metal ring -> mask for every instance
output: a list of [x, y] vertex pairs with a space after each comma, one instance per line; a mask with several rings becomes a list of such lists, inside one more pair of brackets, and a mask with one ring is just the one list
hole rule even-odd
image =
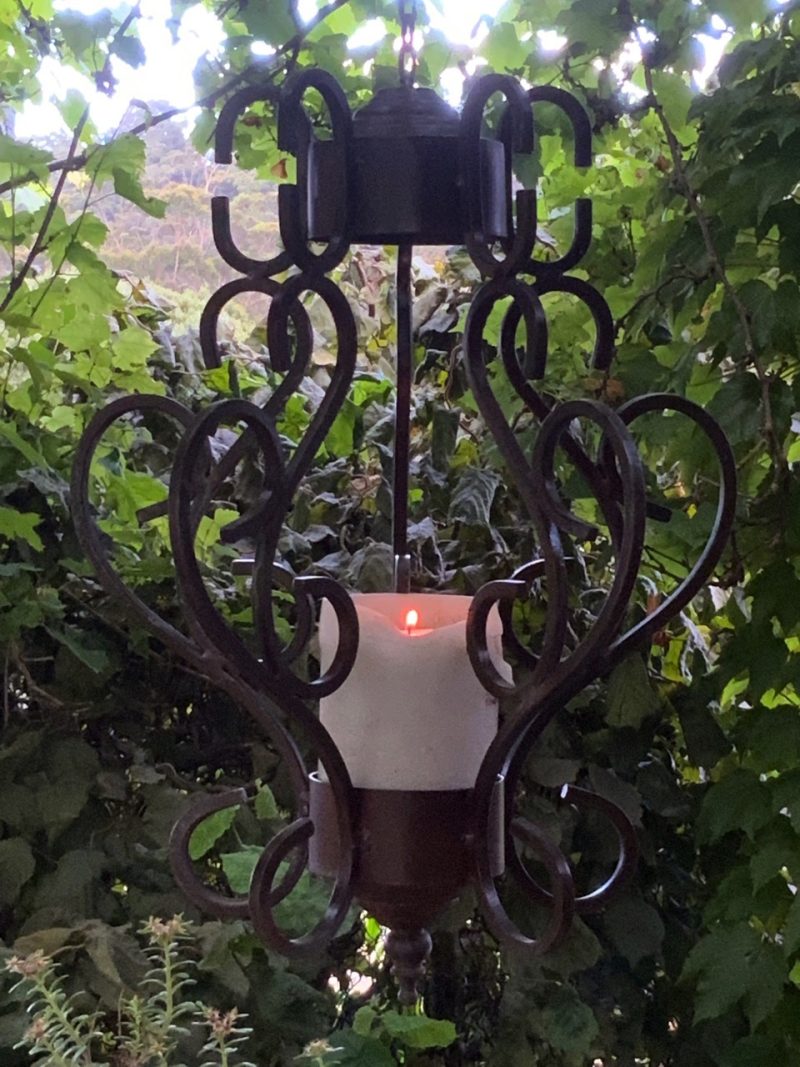
[[[310, 68], [292, 75], [283, 86], [278, 110], [278, 143], [280, 148], [294, 153], [297, 160], [297, 185], [279, 187], [278, 204], [280, 233], [287, 253], [301, 271], [311, 274], [324, 274], [340, 263], [349, 249], [351, 181], [349, 172], [351, 156], [352, 118], [346, 96], [336, 79], [327, 72], [317, 68]], [[331, 119], [337, 176], [333, 232], [323, 253], [315, 254], [309, 250], [306, 228], [303, 223], [308, 195], [308, 151], [313, 132], [302, 105], [303, 96], [310, 87], [319, 92], [328, 108]]]
[[[566, 784], [559, 792], [558, 800], [581, 809], [595, 810], [606, 816], [613, 825], [618, 837], [619, 851], [614, 870], [604, 882], [592, 890], [575, 898], [575, 912], [580, 915], [599, 912], [630, 880], [636, 868], [639, 855], [639, 848], [634, 828], [624, 812], [615, 804], [593, 792]], [[540, 903], [549, 903], [553, 898], [552, 893], [540, 885], [533, 877], [519, 855], [518, 850], [512, 846], [507, 852], [507, 862], [519, 884], [523, 887], [530, 897]]]
[[490, 931], [501, 941], [522, 946], [538, 955], [544, 954], [561, 942], [569, 931], [575, 910], [575, 895], [571, 870], [564, 855], [539, 827], [525, 819], [517, 818], [511, 823], [511, 831], [517, 839], [522, 840], [538, 854], [551, 879], [550, 916], [544, 932], [536, 940], [524, 934], [510, 918], [500, 899], [495, 882], [488, 872], [488, 862], [478, 865], [476, 880], [480, 907]]
[[[519, 270], [530, 257], [536, 237], [536, 190], [520, 190], [517, 194], [517, 223], [515, 228], [511, 215], [512, 191], [512, 152], [529, 153], [533, 151], [534, 141], [533, 120], [526, 94], [516, 79], [508, 75], [488, 74], [478, 80], [468, 94], [462, 111], [460, 141], [460, 162], [464, 196], [464, 212], [467, 222], [465, 242], [471, 258], [480, 271], [490, 277], [510, 275]], [[501, 131], [505, 146], [506, 194], [509, 216], [509, 237], [503, 242], [506, 255], [502, 260], [496, 257], [489, 246], [483, 233], [482, 186], [480, 160], [481, 127], [486, 103], [497, 91], [506, 97], [508, 118]]]

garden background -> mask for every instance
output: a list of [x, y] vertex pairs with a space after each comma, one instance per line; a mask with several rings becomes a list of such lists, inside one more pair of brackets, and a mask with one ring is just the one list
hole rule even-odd
[[[276, 243], [275, 183], [291, 179], [292, 162], [277, 149], [272, 108], [255, 104], [236, 130], [236, 167], [215, 166], [209, 154], [218, 108], [235, 89], [314, 64], [339, 77], [354, 107], [396, 76], [397, 14], [385, 0], [338, 0], [301, 15], [289, 0], [207, 0], [220, 42], [195, 68], [197, 110], [135, 100], [113, 130], [98, 125], [87, 100], [96, 92], [113, 98], [124, 70], [144, 64], [138, 6], [79, 13], [51, 0], [0, 0], [0, 658], [4, 678], [0, 754], [0, 953], [12, 966], [0, 980], [0, 1059], [5, 1067], [26, 1064], [27, 989], [12, 970], [39, 950], [55, 959], [77, 999], [64, 1017], [75, 1031], [43, 1064], [195, 1065], [214, 1025], [177, 1031], [161, 986], [146, 986], [147, 956], [172, 937], [146, 921], [183, 912], [195, 925], [176, 951], [197, 984], [182, 995], [247, 1014], [253, 1033], [233, 1063], [418, 1064], [562, 1067], [756, 1067], [800, 1063], [800, 488], [800, 5], [759, 0], [511, 0], [484, 16], [470, 45], [453, 43], [422, 14], [419, 81], [458, 96], [474, 75], [490, 69], [570, 89], [588, 109], [594, 132], [594, 166], [574, 169], [569, 134], [558, 115], [541, 106], [536, 160], [519, 161], [517, 180], [540, 188], [539, 256], [554, 256], [570, 244], [575, 198], [594, 199], [594, 243], [579, 272], [602, 291], [615, 317], [618, 354], [610, 375], [588, 371], [594, 333], [587, 308], [562, 293], [546, 298], [553, 345], [546, 387], [555, 398], [594, 397], [613, 405], [648, 391], [667, 390], [701, 401], [720, 422], [735, 449], [741, 488], [734, 536], [714, 580], [686, 612], [559, 716], [530, 760], [524, 807], [550, 827], [588, 882], [608, 867], [610, 841], [534, 788], [579, 781], [621, 804], [636, 826], [643, 851], [636, 882], [606, 913], [577, 922], [564, 946], [539, 961], [496, 947], [467, 897], [440, 919], [419, 1021], [400, 1015], [380, 966], [380, 929], [356, 911], [325, 957], [292, 967], [262, 949], [243, 922], [207, 922], [184, 903], [165, 862], [168, 831], [199, 791], [257, 780], [258, 803], [206, 828], [195, 849], [208, 877], [245, 888], [260, 844], [284, 820], [290, 794], [274, 752], [241, 711], [136, 626], [96, 583], [71, 530], [68, 481], [78, 438], [94, 411], [124, 391], [158, 392], [197, 407], [234, 392], [260, 400], [274, 388], [259, 305], [242, 300], [227, 316], [226, 365], [208, 372], [200, 359], [196, 325], [205, 299], [225, 277], [211, 246], [208, 198], [230, 194], [241, 243], [262, 258]], [[417, 387], [413, 415], [412, 541], [417, 585], [471, 592], [535, 555], [520, 502], [482, 425], [464, 375], [459, 333], [478, 276], [458, 249], [423, 250], [415, 261]], [[358, 377], [292, 513], [280, 548], [293, 570], [335, 575], [357, 590], [384, 588], [390, 568], [387, 468], [393, 387], [393, 252], [358, 248], [336, 274], [358, 315], [361, 352]], [[132, 425], [112, 435], [96, 466], [97, 502], [122, 575], [167, 618], [180, 618], [163, 519], [140, 527], [135, 512], [163, 498], [175, 427]], [[657, 417], [639, 435], [654, 494], [673, 512], [669, 524], [652, 524], [634, 610], [651, 611], [698, 556], [711, 526], [719, 479], [710, 454], [688, 420]], [[250, 625], [245, 583], [230, 572], [235, 552], [216, 540], [232, 513], [223, 500], [199, 530], [211, 585], [232, 619]], [[312, 308], [316, 347], [302, 393], [288, 404], [279, 430], [289, 443], [303, 432], [329, 374], [331, 325]], [[608, 543], [575, 545], [574, 626], [589, 626], [607, 583]], [[57, 101], [62, 125], [33, 140], [26, 128], [46, 70], [57, 66], [84, 78]], [[304, 881], [285, 906], [284, 921], [300, 929], [320, 903], [318, 887]], [[534, 638], [547, 604], [543, 590], [520, 620]], [[595, 506], [567, 466], [562, 478], [588, 516]], [[514, 429], [528, 446], [537, 429], [525, 412], [515, 414]], [[173, 0], [168, 26], [177, 36], [190, 5]], [[131, 1003], [146, 1013], [138, 1047], [132, 1036]], [[495, 372], [508, 414], [515, 413], [512, 389]], [[523, 900], [511, 902], [520, 921], [536, 928]]]

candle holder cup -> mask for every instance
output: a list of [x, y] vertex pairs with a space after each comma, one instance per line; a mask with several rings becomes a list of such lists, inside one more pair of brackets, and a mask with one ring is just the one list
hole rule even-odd
[[[591, 202], [578, 200], [572, 246], [558, 260], [536, 260], [536, 192], [513, 192], [512, 156], [534, 149], [534, 111], [543, 103], [560, 108], [573, 128], [576, 165], [591, 163], [591, 124], [577, 100], [556, 87], [525, 89], [512, 77], [492, 73], [475, 80], [460, 115], [429, 91], [408, 84], [381, 92], [354, 117], [335, 78], [320, 70], [303, 70], [276, 89], [271, 84], [243, 89], [225, 103], [216, 130], [216, 161], [231, 162], [236, 119], [256, 101], [277, 106], [279, 148], [297, 158], [297, 182], [279, 189], [279, 222], [284, 251], [263, 262], [244, 254], [232, 239], [228, 199], [212, 199], [213, 236], [222, 258], [244, 276], [214, 293], [200, 318], [201, 349], [207, 368], [222, 364], [216, 326], [225, 304], [244, 292], [270, 297], [267, 330], [270, 366], [283, 379], [263, 407], [242, 399], [222, 401], [198, 413], [161, 396], [124, 396], [100, 412], [87, 429], [74, 467], [72, 498], [77, 533], [103, 584], [164, 643], [249, 712], [256, 729], [267, 736], [284, 762], [297, 799], [295, 818], [263, 850], [248, 893], [238, 897], [204, 883], [188, 857], [192, 830], [213, 811], [249, 799], [242, 789], [203, 799], [176, 826], [170, 850], [177, 879], [194, 904], [212, 915], [249, 917], [265, 944], [291, 957], [319, 951], [331, 940], [355, 900], [392, 931], [386, 945], [405, 1000], [414, 1000], [430, 946], [427, 925], [471, 883], [490, 930], [502, 940], [542, 953], [564, 936], [573, 914], [597, 911], [629, 877], [636, 863], [636, 834], [617, 806], [571, 784], [553, 793], [554, 800], [607, 817], [619, 837], [619, 860], [606, 883], [578, 896], [568, 860], [538, 825], [515, 814], [524, 762], [547, 725], [590, 681], [606, 675], [632, 648], [641, 647], [702, 588], [719, 559], [733, 521], [736, 465], [724, 435], [709, 414], [685, 398], [655, 393], [612, 408], [591, 399], [557, 402], [538, 387], [547, 367], [547, 321], [541, 297], [563, 292], [586, 304], [596, 327], [593, 366], [605, 373], [614, 354], [614, 326], [605, 300], [587, 281], [568, 275], [590, 245]], [[459, 789], [361, 788], [315, 708], [340, 689], [358, 660], [359, 619], [349, 592], [330, 578], [294, 576], [281, 560], [277, 544], [294, 496], [346, 398], [356, 369], [357, 327], [349, 303], [330, 276], [354, 241], [397, 244], [397, 388], [393, 491], [396, 592], [408, 593], [411, 574], [407, 533], [410, 401], [413, 363], [411, 258], [414, 244], [462, 243], [483, 276], [467, 318], [462, 351], [472, 393], [526, 510], [541, 557], [477, 591], [466, 624], [464, 656], [487, 694], [514, 705], [481, 753], [474, 781]], [[166, 502], [143, 510], [142, 522], [167, 513], [188, 635], [158, 616], [115, 572], [90, 499], [91, 464], [106, 432], [122, 417], [144, 420], [153, 415], [175, 420], [181, 430]], [[629, 428], [641, 415], [668, 412], [691, 419], [710, 442], [719, 460], [720, 488], [716, 519], [703, 552], [685, 579], [652, 613], [624, 629], [642, 555], [647, 517], [664, 520], [670, 512], [646, 499], [643, 465]], [[263, 473], [258, 495], [222, 533], [224, 542], [255, 545], [251, 582], [257, 648], [248, 647], [218, 610], [205, 587], [194, 544], [200, 520], [243, 458], [255, 456]], [[566, 538], [589, 540], [598, 532], [572, 512], [559, 489], [555, 456], [560, 447], [585, 478], [605, 519], [615, 563], [606, 602], [583, 638], [570, 635]], [[308, 370], [314, 335], [303, 297], [310, 295], [326, 306], [334, 325], [336, 358], [327, 389], [302, 440], [288, 457], [275, 425]], [[526, 455], [503, 413], [487, 368], [486, 322], [499, 301], [507, 301], [496, 358], [524, 407], [541, 423], [533, 452]], [[333, 878], [330, 902], [318, 925], [302, 937], [289, 937], [276, 921], [275, 910], [306, 869]], [[325, 600], [336, 619], [339, 637], [318, 679], [304, 679], [293, 668], [314, 632], [319, 602]], [[503, 906], [497, 882], [502, 872], [549, 912], [547, 927], [537, 939], [519, 930]], [[537, 654], [514, 632], [512, 606], [541, 581], [547, 589], [548, 613]], [[504, 675], [492, 657], [487, 628], [492, 611], [501, 613], [506, 644], [525, 667], [524, 680]], [[297, 627], [288, 646], [275, 633], [274, 591], [294, 597]], [[303, 102], [313, 88], [327, 108], [331, 139], [318, 141]], [[499, 93], [506, 106], [494, 137], [484, 133], [485, 106]], [[212, 450], [211, 442], [221, 426], [245, 426], [227, 451]], [[602, 438], [595, 455], [587, 451], [574, 426], [589, 422]], [[310, 772], [290, 726], [299, 730], [320, 767]], [[526, 852], [537, 856], [550, 884], [539, 884], [523, 860]]]

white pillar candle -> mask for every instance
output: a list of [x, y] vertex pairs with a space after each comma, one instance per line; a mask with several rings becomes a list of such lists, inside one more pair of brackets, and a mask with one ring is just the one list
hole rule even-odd
[[[428, 790], [455, 790], [472, 788], [484, 754], [497, 732], [497, 701], [478, 682], [466, 650], [466, 619], [472, 597], [441, 594], [386, 594], [353, 594], [360, 627], [357, 658], [349, 677], [336, 692], [320, 701], [320, 718], [340, 751], [356, 788]], [[321, 670], [330, 666], [338, 643], [338, 625], [332, 607], [323, 600], [320, 624]], [[495, 607], [490, 614], [487, 627], [489, 651], [498, 670], [510, 679], [512, 671], [502, 659], [502, 624]]]

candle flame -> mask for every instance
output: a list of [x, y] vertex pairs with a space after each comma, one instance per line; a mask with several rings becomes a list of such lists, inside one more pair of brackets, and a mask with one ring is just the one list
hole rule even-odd
[[410, 633], [412, 629], [418, 625], [419, 621], [419, 612], [415, 609], [409, 609], [406, 614], [405, 619], [406, 630]]

